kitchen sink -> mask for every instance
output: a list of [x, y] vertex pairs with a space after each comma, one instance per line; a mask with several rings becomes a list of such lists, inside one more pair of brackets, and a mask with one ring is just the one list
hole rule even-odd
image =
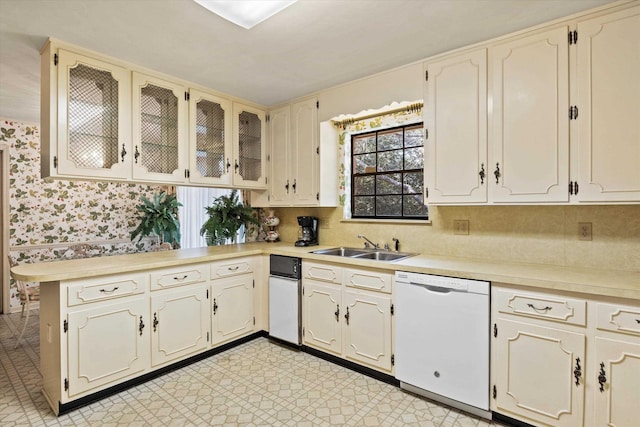
[[416, 255], [412, 253], [393, 252], [377, 249], [349, 248], [347, 247], [339, 247], [335, 248], [325, 249], [313, 251], [311, 252], [315, 254], [335, 256], [353, 258], [368, 259], [389, 262], [396, 261]]

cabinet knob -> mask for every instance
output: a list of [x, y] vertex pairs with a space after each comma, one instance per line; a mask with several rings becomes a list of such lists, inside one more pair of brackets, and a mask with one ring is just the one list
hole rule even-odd
[[287, 180], [286, 183], [285, 188], [288, 195], [289, 192], [289, 180]]
[[481, 184], [484, 184], [485, 173], [484, 164], [483, 162], [481, 165], [481, 168], [479, 172], [479, 176], [481, 180]]
[[575, 380], [575, 385], [578, 386], [580, 385], [580, 379], [582, 375], [582, 371], [579, 357], [576, 358], [576, 364], [573, 373]]
[[605, 383], [607, 382], [606, 373], [604, 369], [605, 365], [602, 361], [600, 367], [600, 371], [598, 376], [598, 380], [600, 387], [599, 389], [601, 393], [605, 391], [604, 388]]
[[140, 336], [142, 336], [144, 327], [145, 327], [142, 316], [140, 316], [139, 323], [139, 332]]
[[337, 305], [337, 308], [334, 314], [335, 314], [336, 320], [338, 323], [339, 319], [339, 313], [340, 315], [339, 305]]
[[140, 153], [138, 149], [138, 147], [136, 144], [134, 154], [134, 158], [136, 165], [138, 162], [138, 158], [140, 157]]
[[239, 168], [239, 164], [237, 160], [235, 162], [234, 168], [236, 173], [237, 173]]
[[159, 323], [157, 316], [157, 313], [154, 313], [153, 324], [153, 329], [155, 333], [157, 329], [157, 326]]
[[347, 306], [345, 317], [344, 315], [346, 322], [346, 324], [349, 325], [349, 320], [350, 316], [349, 312], [349, 308]]
[[227, 159], [226, 168], [228, 174], [231, 165], [228, 158]]
[[496, 168], [494, 172], [494, 176], [496, 177], [496, 184], [500, 183], [499, 182], [499, 179], [501, 175], [499, 164], [500, 163], [496, 163]]
[[296, 193], [296, 189], [297, 183], [295, 178], [294, 181], [292, 185], [294, 195]]
[[127, 153], [126, 149], [125, 148], [125, 144], [122, 145], [121, 156], [121, 161], [124, 162], [124, 159]]

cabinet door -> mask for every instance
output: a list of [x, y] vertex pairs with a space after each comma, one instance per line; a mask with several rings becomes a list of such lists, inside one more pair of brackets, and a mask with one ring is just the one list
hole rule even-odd
[[231, 184], [232, 173], [231, 169], [232, 151], [232, 115], [231, 102], [207, 93], [191, 89], [189, 99], [189, 182], [215, 185], [226, 184]]
[[234, 104], [234, 121], [233, 125], [234, 139], [234, 158], [233, 165], [234, 171], [233, 180], [234, 186], [239, 187], [261, 189], [266, 189], [266, 165], [265, 112], [255, 108], [238, 104]]
[[78, 177], [99, 177], [117, 180], [129, 178], [131, 174], [131, 140], [130, 115], [131, 111], [130, 94], [130, 73], [125, 69], [108, 63], [59, 49], [57, 109], [58, 113], [57, 138], [57, 174]]
[[344, 308], [345, 312], [343, 316], [344, 346], [344, 354], [346, 358], [390, 373], [392, 369], [391, 358], [392, 353], [391, 332], [391, 298], [386, 295], [375, 295], [370, 293], [346, 291], [344, 295]]
[[426, 85], [425, 126], [428, 132], [428, 137], [425, 141], [426, 185], [428, 189], [428, 203], [433, 204], [480, 202], [487, 202], [487, 186], [489, 182], [487, 158], [487, 79], [486, 48], [470, 53], [427, 64], [428, 79]]
[[573, 370], [578, 366], [584, 372], [585, 335], [581, 334], [502, 319], [497, 319], [497, 338], [493, 339], [492, 358], [492, 367], [495, 377], [495, 410], [514, 414], [519, 418], [527, 418], [536, 422], [559, 427], [566, 426], [582, 426], [584, 406], [584, 383], [581, 376], [577, 385]]
[[75, 311], [68, 314], [68, 377], [69, 383], [68, 396], [72, 397], [122, 382], [126, 378], [139, 375], [145, 371], [149, 364], [149, 328], [146, 298], [132, 298], [120, 303], [101, 305], [90, 309]]
[[567, 27], [562, 27], [508, 42], [489, 49], [490, 56], [493, 106], [489, 139], [489, 164], [487, 169], [490, 200], [501, 203], [552, 202], [567, 202], [569, 197], [568, 189], [569, 179], [569, 116], [568, 56]]
[[150, 322], [152, 351], [151, 356], [152, 366], [157, 366], [183, 358], [206, 349], [208, 345], [209, 325], [209, 305], [207, 285], [196, 285], [174, 290], [159, 291], [151, 294], [151, 315]]
[[320, 283], [313, 281], [304, 280], [303, 283], [303, 340], [304, 344], [338, 355], [342, 354], [341, 314], [345, 315], [341, 306], [341, 287], [333, 285]]
[[133, 172], [133, 178], [137, 180], [182, 183], [187, 180], [187, 134], [186, 130], [187, 116], [186, 88], [178, 84], [142, 74], [133, 72], [133, 116], [132, 120], [134, 149]]
[[319, 187], [319, 129], [317, 100], [315, 98], [292, 104], [292, 113], [292, 120], [291, 163], [291, 173], [293, 178], [292, 187], [292, 199], [294, 205], [315, 205], [319, 203], [318, 197]]
[[290, 107], [288, 106], [272, 111], [270, 114], [269, 124], [270, 136], [270, 163], [269, 185], [270, 189], [269, 206], [285, 206], [289, 204], [291, 196], [291, 188], [292, 180], [290, 166], [291, 161], [290, 140]]
[[577, 26], [579, 40], [577, 46], [577, 84], [576, 103], [579, 114], [577, 121], [579, 131], [576, 138], [579, 164], [577, 168], [578, 197], [579, 201], [640, 201], [640, 77], [640, 6], [581, 22]]
[[212, 344], [215, 345], [235, 339], [252, 333], [255, 328], [253, 274], [250, 273], [212, 281]]
[[614, 340], [596, 337], [595, 342], [595, 358], [593, 368], [590, 372], [589, 380], [593, 380], [593, 388], [595, 408], [595, 426], [631, 427], [640, 425], [640, 413], [638, 407], [640, 400], [640, 345], [637, 340], [632, 341]]

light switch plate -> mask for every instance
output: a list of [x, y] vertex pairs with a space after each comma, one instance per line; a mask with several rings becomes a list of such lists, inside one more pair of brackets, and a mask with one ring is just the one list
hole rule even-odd
[[579, 236], [579, 240], [586, 241], [591, 241], [592, 239], [592, 223], [588, 222], [582, 222], [584, 223], [579, 223], [578, 232]]
[[454, 220], [454, 234], [459, 235], [468, 235], [469, 233], [469, 220]]

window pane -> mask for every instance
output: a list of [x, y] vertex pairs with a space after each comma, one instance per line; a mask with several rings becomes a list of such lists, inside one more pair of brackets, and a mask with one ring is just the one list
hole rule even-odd
[[375, 206], [375, 196], [367, 196], [365, 197], [354, 197], [353, 212], [354, 216], [374, 216], [375, 214], [374, 206]]
[[376, 216], [402, 216], [402, 196], [376, 196]]
[[379, 153], [378, 170], [380, 172], [402, 170], [403, 168], [403, 150], [392, 150], [394, 151], [383, 152]]
[[405, 170], [418, 169], [423, 169], [423, 150], [422, 146], [417, 148], [412, 148], [404, 150], [405, 154]]
[[369, 173], [376, 173], [376, 153], [370, 154], [354, 155], [353, 168], [354, 173], [358, 174]]
[[428, 207], [423, 204], [423, 198], [421, 194], [420, 195], [404, 196], [404, 211], [403, 213], [405, 217], [410, 216], [417, 216], [426, 217], [428, 214]]
[[423, 190], [423, 172], [413, 172], [409, 173], [404, 173], [404, 194], [413, 193], [417, 193], [422, 194]]
[[389, 132], [382, 132], [378, 134], [378, 151], [396, 149], [402, 148], [402, 133], [403, 133], [402, 129]]
[[377, 186], [376, 190], [377, 194], [402, 194], [402, 173], [396, 173], [394, 174], [388, 174], [380, 175], [376, 176]]
[[422, 127], [406, 129], [405, 134], [405, 147], [409, 147], [422, 146], [423, 144], [423, 134]]
[[375, 189], [374, 182], [375, 176], [371, 175], [366, 176], [360, 176], [354, 177], [354, 185], [353, 187], [354, 195], [375, 195]]
[[372, 152], [376, 152], [376, 138], [375, 134], [370, 134], [368, 135], [363, 135], [355, 137], [354, 136], [353, 154], [360, 154]]

